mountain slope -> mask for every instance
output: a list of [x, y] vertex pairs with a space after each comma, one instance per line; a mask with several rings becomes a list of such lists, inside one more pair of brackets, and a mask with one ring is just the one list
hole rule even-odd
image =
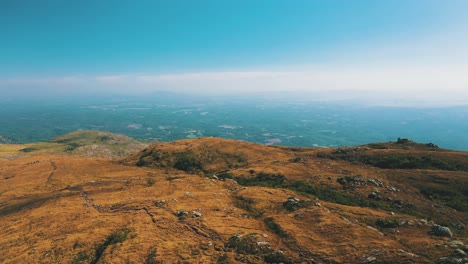
[[66, 145], [66, 151], [76, 155], [96, 157], [124, 157], [129, 155], [146, 147], [146, 144], [123, 135], [100, 131], [86, 130], [78, 131], [52, 139], [50, 142], [55, 143], [60, 143]]
[[[467, 171], [435, 168], [380, 168], [359, 157], [377, 155], [431, 155], [436, 152], [443, 158], [466, 162], [468, 153], [444, 150], [404, 149], [373, 149], [368, 146], [337, 149], [319, 149], [274, 147], [216, 138], [204, 138], [154, 144], [119, 161], [60, 154], [51, 155], [32, 152], [7, 160], [0, 160], [0, 222], [5, 234], [0, 238], [0, 263], [280, 263], [431, 263], [460, 258], [455, 248], [466, 251], [467, 235], [466, 187], [468, 180]], [[437, 224], [450, 227], [453, 237], [439, 236], [446, 235]], [[341, 157], [336, 155], [355, 155], [355, 159]]]
[[22, 156], [60, 154], [65, 154], [86, 157], [113, 158], [120, 158], [125, 157], [137, 151], [144, 149], [148, 145], [123, 135], [100, 131], [88, 130], [79, 130], [53, 139], [47, 142], [32, 143], [19, 145], [9, 145], [9, 151], [6, 151], [7, 146], [3, 147], [3, 153], [0, 152], [0, 158], [13, 158], [18, 156]]

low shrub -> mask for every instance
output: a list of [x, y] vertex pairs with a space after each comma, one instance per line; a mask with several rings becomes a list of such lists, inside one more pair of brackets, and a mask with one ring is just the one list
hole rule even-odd
[[383, 228], [395, 228], [400, 226], [400, 221], [394, 218], [380, 218], [378, 219], [377, 219], [375, 224], [380, 227]]
[[122, 228], [117, 230], [107, 237], [105, 241], [101, 244], [96, 247], [94, 259], [89, 263], [94, 264], [98, 263], [104, 252], [107, 248], [108, 247], [113, 244], [121, 243], [127, 240], [128, 235], [131, 231], [132, 230], [126, 228]]
[[255, 218], [263, 217], [264, 211], [258, 209], [254, 206], [255, 202], [253, 199], [244, 197], [245, 196], [234, 196], [235, 200], [234, 205], [239, 208], [247, 211], [248, 213], [249, 211], [249, 215]]
[[176, 156], [176, 160], [173, 166], [174, 168], [188, 172], [192, 172], [203, 171], [203, 168], [201, 162], [191, 153], [181, 153]]
[[272, 217], [269, 217], [264, 219], [264, 222], [269, 230], [270, 230], [274, 233], [283, 238], [288, 236], [288, 234], [282, 229], [280, 225], [276, 223]]

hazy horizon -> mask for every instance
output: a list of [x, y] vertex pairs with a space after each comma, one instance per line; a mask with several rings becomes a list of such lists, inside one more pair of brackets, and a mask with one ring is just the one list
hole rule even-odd
[[214, 1], [187, 2], [183, 1], [139, 1], [137, 5], [127, 1], [81, 1], [74, 3], [50, 1], [33, 2], [17, 1], [0, 3], [0, 31], [5, 38], [0, 45], [0, 92], [14, 101], [33, 96], [93, 96], [98, 94], [143, 96], [160, 92], [169, 92], [207, 96], [232, 96], [279, 97], [338, 101], [355, 99], [380, 105], [449, 106], [468, 104], [468, 19], [465, 15], [468, 2], [455, 0], [444, 2], [433, 0], [361, 1], [238, 1], [234, 2]]
[[0, 100], [0, 135], [16, 142], [42, 141], [79, 129], [96, 129], [125, 134], [139, 139], [168, 141], [190, 137], [217, 136], [267, 144], [282, 144], [294, 146], [326, 146], [331, 147], [394, 140], [398, 137], [407, 137], [420, 142], [432, 142], [451, 149], [468, 150], [468, 141], [466, 135], [468, 120], [468, 1], [412, 0], [375, 1], [371, 0], [304, 0], [172, 1], [143, 0], [139, 1], [43, 1], [0, 1]]

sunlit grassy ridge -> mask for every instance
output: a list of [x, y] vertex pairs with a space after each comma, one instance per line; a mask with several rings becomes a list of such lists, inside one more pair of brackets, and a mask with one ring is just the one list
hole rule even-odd
[[[419, 145], [402, 147], [393, 143], [380, 143], [378, 148], [366, 146], [335, 149], [275, 147], [218, 138], [200, 138], [144, 146], [129, 156], [116, 161], [114, 156], [106, 158], [92, 158], [85, 152], [76, 152], [82, 146], [103, 144], [117, 153], [135, 142], [125, 137], [97, 131], [81, 131], [43, 143], [20, 145], [0, 145], [0, 153], [9, 159], [0, 160], [0, 222], [5, 231], [0, 241], [0, 263], [185, 263], [360, 263], [372, 261], [379, 263], [434, 263], [441, 257], [451, 257], [454, 249], [442, 245], [455, 239], [467, 245], [467, 171], [443, 170], [435, 168], [394, 168], [384, 169], [360, 160], [360, 156], [429, 155], [466, 162], [468, 154]], [[450, 228], [453, 238], [437, 236], [432, 232], [437, 224]], [[343, 158], [337, 155], [351, 156], [357, 159]]]

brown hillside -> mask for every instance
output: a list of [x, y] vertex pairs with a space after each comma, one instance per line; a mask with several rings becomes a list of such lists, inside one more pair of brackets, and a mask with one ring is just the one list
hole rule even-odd
[[[468, 153], [443, 150], [405, 149], [374, 149], [368, 146], [337, 149], [318, 149], [275, 147], [215, 138], [203, 138], [155, 144], [118, 162], [103, 158], [90, 158], [60, 154], [50, 155], [31, 152], [20, 156], [11, 155], [17, 145], [0, 145], [0, 153], [9, 153], [8, 159], [0, 160], [0, 222], [3, 232], [0, 242], [0, 263], [287, 263], [429, 263], [462, 260], [461, 251], [467, 251], [467, 191], [468, 173], [464, 168]], [[436, 224], [448, 226], [454, 237], [437, 236], [432, 230]]]
[[126, 157], [145, 148], [148, 144], [138, 141], [123, 135], [108, 132], [91, 130], [79, 130], [74, 132], [55, 138], [47, 142], [43, 142], [23, 144], [16, 144], [2, 145], [0, 149], [0, 159], [11, 159], [23, 156], [53, 155], [58, 154], [62, 155], [65, 154], [84, 157], [111, 158], [116, 159]]

